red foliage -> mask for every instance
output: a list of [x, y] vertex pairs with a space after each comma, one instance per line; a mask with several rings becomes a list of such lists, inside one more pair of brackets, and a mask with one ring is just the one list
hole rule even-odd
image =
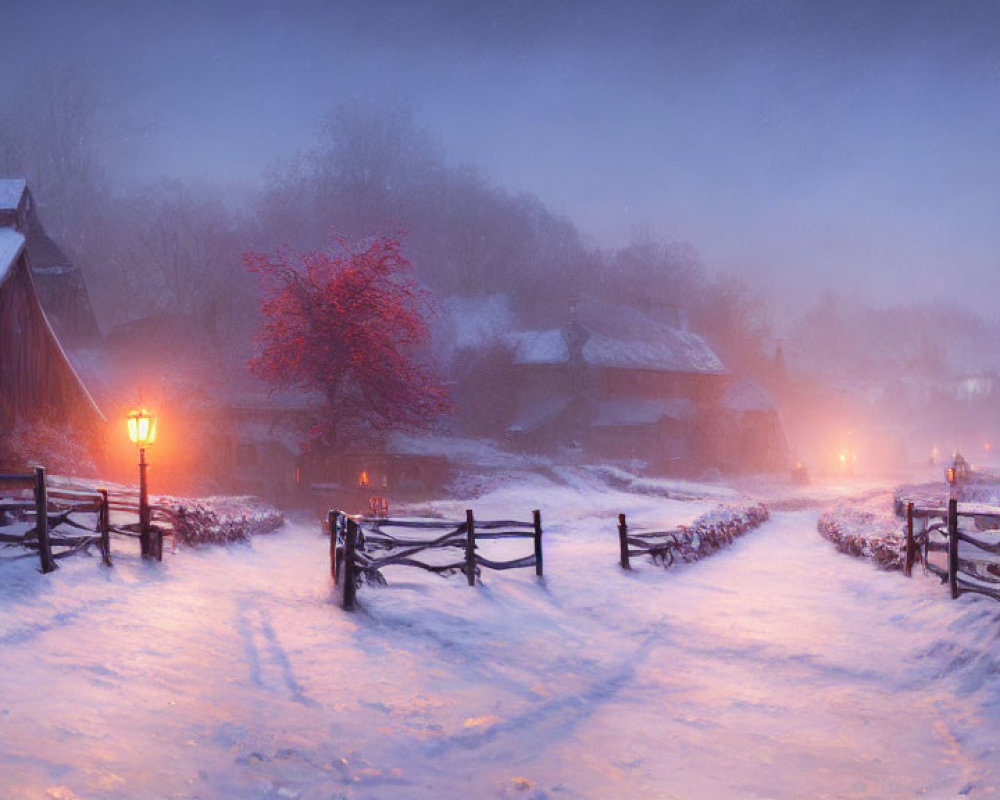
[[401, 252], [399, 237], [381, 236], [358, 244], [335, 236], [333, 249], [294, 256], [282, 250], [275, 255], [246, 252], [243, 263], [260, 277], [264, 323], [257, 337], [259, 351], [250, 363], [252, 373], [271, 384], [322, 393], [326, 401], [311, 439], [335, 444], [339, 432], [372, 429], [379, 431], [427, 424], [450, 407], [445, 390], [414, 357], [415, 350], [427, 340], [428, 330], [420, 309], [426, 297], [407, 274], [410, 264]]

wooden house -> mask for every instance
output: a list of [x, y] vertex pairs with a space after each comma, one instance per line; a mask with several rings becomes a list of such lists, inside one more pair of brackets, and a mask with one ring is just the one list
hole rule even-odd
[[668, 325], [631, 310], [595, 304], [577, 307], [572, 321], [566, 327], [516, 333], [510, 337], [516, 372], [516, 416], [508, 430], [513, 442], [532, 449], [574, 444], [590, 457], [615, 459], [639, 459], [660, 470], [689, 469], [705, 460], [703, 428], [723, 389], [727, 371], [708, 343], [681, 323]]
[[[72, 427], [84, 437], [96, 433], [103, 425], [103, 416], [67, 358], [45, 313], [36, 290], [26, 237], [16, 226], [17, 218], [11, 211], [11, 197], [2, 196], [0, 203], [5, 212], [0, 218], [0, 435], [9, 433], [19, 421], [32, 422], [45, 420]], [[20, 213], [22, 209], [15, 206], [15, 212]]]
[[[642, 461], [654, 471], [691, 474], [710, 468], [724, 468], [749, 453], [753, 456], [740, 462], [749, 470], [778, 460], [769, 454], [782, 451], [785, 442], [774, 410], [733, 408], [741, 400], [732, 396], [733, 379], [706, 339], [689, 329], [679, 308], [668, 325], [631, 309], [610, 307], [602, 304], [584, 304], [576, 309], [572, 321], [565, 327], [515, 333], [509, 337], [516, 374], [514, 385], [516, 414], [507, 431], [513, 444], [525, 449], [549, 449], [573, 445], [587, 458]], [[747, 443], [744, 451], [732, 451], [731, 436]]]

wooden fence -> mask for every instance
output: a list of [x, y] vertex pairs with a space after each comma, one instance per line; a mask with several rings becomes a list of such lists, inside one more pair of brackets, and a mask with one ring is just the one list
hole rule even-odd
[[[926, 571], [933, 573], [949, 584], [952, 597], [956, 598], [963, 593], [977, 593], [1000, 600], [1000, 547], [1000, 507], [965, 503], [960, 508], [957, 500], [950, 499], [947, 510], [931, 507], [919, 507], [910, 501], [906, 505], [906, 540], [904, 560], [904, 574], [910, 578], [914, 562], [921, 561]], [[944, 568], [931, 562], [929, 555], [934, 552], [946, 552], [946, 564]], [[974, 536], [968, 529], [970, 520], [976, 531]], [[960, 550], [961, 542], [969, 546]]]
[[[543, 576], [542, 526], [540, 511], [533, 511], [532, 522], [475, 520], [472, 510], [467, 510], [465, 521], [392, 519], [373, 517], [353, 517], [339, 511], [331, 510], [326, 521], [330, 537], [330, 554], [331, 572], [335, 585], [341, 587], [343, 608], [351, 610], [355, 607], [357, 584], [362, 580], [378, 583], [386, 583], [380, 571], [389, 566], [409, 566], [440, 574], [465, 573], [469, 585], [473, 586], [482, 568], [497, 570], [534, 567], [537, 576]], [[503, 561], [489, 559], [477, 552], [479, 540], [531, 538], [534, 545], [533, 554], [516, 559]], [[461, 557], [440, 559], [437, 564], [417, 557], [430, 551], [442, 551], [461, 550]]]
[[[47, 573], [56, 569], [56, 559], [74, 554], [95, 544], [100, 548], [103, 562], [110, 566], [110, 528], [107, 491], [102, 490], [84, 491], [48, 486], [45, 468], [37, 466], [31, 474], [0, 474], [0, 483], [9, 488], [5, 493], [13, 496], [0, 498], [0, 543], [6, 547], [14, 545], [38, 551], [42, 572]], [[31, 526], [17, 533], [5, 532], [3, 528], [22, 528], [25, 523]], [[82, 514], [92, 518], [88, 521]], [[17, 490], [17, 496], [10, 489]], [[24, 496], [30, 492], [30, 499]], [[75, 531], [85, 531], [83, 535]]]
[[684, 547], [684, 530], [679, 528], [674, 530], [630, 532], [626, 520], [626, 515], [623, 513], [618, 515], [618, 525], [620, 556], [620, 566], [627, 570], [631, 569], [630, 557], [647, 555], [651, 556], [654, 562], [668, 566], [682, 555]]
[[163, 536], [175, 532], [177, 511], [167, 507], [151, 506], [148, 521], [141, 518], [137, 494], [111, 493], [105, 489], [72, 488], [50, 485], [44, 467], [36, 467], [31, 474], [0, 474], [0, 548], [14, 547], [38, 551], [42, 572], [47, 573], [56, 569], [56, 560], [97, 546], [105, 565], [112, 566], [111, 549], [111, 534], [139, 539], [141, 555], [162, 560]]

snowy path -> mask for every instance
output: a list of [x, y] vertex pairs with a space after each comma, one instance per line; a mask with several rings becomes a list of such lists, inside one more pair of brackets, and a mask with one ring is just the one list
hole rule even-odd
[[727, 551], [689, 568], [666, 572], [645, 563], [630, 575], [618, 571], [612, 518], [600, 503], [549, 529], [544, 583], [525, 572], [486, 575], [484, 587], [402, 571], [389, 574], [389, 589], [361, 591], [362, 611], [348, 616], [332, 603], [324, 543], [313, 526], [292, 526], [247, 546], [178, 552], [156, 567], [123, 555], [110, 573], [81, 558], [44, 580], [25, 562], [0, 567], [0, 796], [7, 798], [685, 798], [810, 798], [997, 797], [1000, 792], [1000, 608], [988, 600], [950, 601], [936, 581], [876, 573], [869, 565], [837, 554], [815, 532], [815, 513], [783, 513]]

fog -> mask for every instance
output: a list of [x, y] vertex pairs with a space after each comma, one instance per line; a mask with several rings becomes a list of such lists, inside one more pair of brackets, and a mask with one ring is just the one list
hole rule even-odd
[[766, 280], [770, 289], [801, 299], [845, 284], [883, 304], [911, 294], [922, 302], [947, 298], [993, 313], [982, 288], [997, 286], [997, 218], [998, 48], [994, 35], [1000, 12], [992, 3], [887, 3], [666, 3], [252, 2], [5, 3], [5, 41], [0, 58], [9, 92], [25, 70], [39, 63], [64, 62], [91, 72], [100, 91], [113, 179], [124, 182], [161, 176], [239, 187], [257, 182], [275, 159], [290, 157], [308, 145], [322, 115], [346, 100], [393, 98], [411, 103], [420, 123], [439, 134], [450, 162], [476, 164], [510, 189], [533, 192], [598, 245], [624, 245], [636, 227], [693, 243], [711, 265]]
[[[522, 328], [562, 325], [579, 294], [657, 316], [680, 304], [734, 375], [749, 375], [780, 396], [794, 451], [823, 462], [842, 439], [866, 418], [892, 416], [890, 384], [922, 375], [954, 387], [971, 375], [996, 374], [1000, 182], [999, 7], [990, 3], [500, 2], [62, 2], [4, 3], [0, 129], [0, 175], [27, 174], [49, 229], [84, 269], [103, 329], [166, 311], [199, 317], [236, 364], [248, 354], [246, 303], [254, 288], [238, 265], [243, 250], [318, 246], [330, 224], [351, 236], [404, 228], [418, 276], [439, 296], [507, 296]], [[950, 390], [923, 387], [904, 394], [912, 417], [881, 452], [951, 450], [1000, 436], [990, 413], [978, 407], [923, 437], [911, 434], [946, 408]], [[843, 386], [851, 396], [816, 429], [816, 392], [832, 403]], [[358, 160], [382, 182], [374, 195], [347, 180]], [[777, 342], [783, 342], [788, 376], [773, 372]], [[180, 257], [175, 238], [200, 244]]]

